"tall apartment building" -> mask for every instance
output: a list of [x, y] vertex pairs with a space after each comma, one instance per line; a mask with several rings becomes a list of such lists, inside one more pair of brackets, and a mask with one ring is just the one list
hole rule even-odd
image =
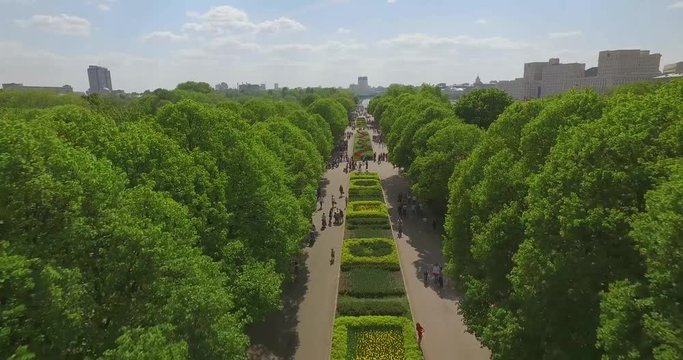
[[107, 93], [113, 90], [110, 71], [106, 68], [94, 65], [90, 65], [87, 70], [88, 74], [89, 84], [89, 88], [88, 93]]

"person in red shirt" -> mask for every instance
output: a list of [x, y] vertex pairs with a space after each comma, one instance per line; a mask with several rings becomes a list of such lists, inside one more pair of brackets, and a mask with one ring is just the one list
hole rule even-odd
[[425, 331], [425, 330], [419, 322], [417, 323], [416, 324], [416, 330], [418, 337], [418, 344], [420, 344], [422, 340], [423, 336], [423, 334]]

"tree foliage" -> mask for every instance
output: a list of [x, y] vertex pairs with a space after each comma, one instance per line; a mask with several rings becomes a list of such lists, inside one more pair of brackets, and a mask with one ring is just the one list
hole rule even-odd
[[[451, 163], [454, 169], [449, 181], [444, 254], [448, 261], [446, 271], [464, 295], [459, 304], [467, 327], [492, 351], [494, 359], [675, 359], [683, 357], [683, 309], [680, 302], [683, 273], [677, 270], [681, 261], [683, 197], [682, 169], [683, 149], [683, 80], [666, 84], [629, 86], [602, 97], [589, 91], [571, 92], [549, 99], [513, 103], [500, 113], [477, 141], [463, 142], [475, 134], [455, 135], [455, 122], [446, 118], [423, 123], [412, 138], [417, 157], [414, 161], [397, 158], [408, 170], [415, 192], [424, 200], [437, 195], [443, 185], [430, 177], [438, 173], [438, 164]], [[408, 127], [402, 114], [420, 108], [415, 89], [395, 89], [394, 95], [379, 97], [370, 104], [387, 133], [390, 153], [400, 150], [401, 134]], [[444, 160], [443, 149], [457, 149], [464, 156]], [[490, 104], [475, 105], [481, 109], [498, 102], [489, 98]]]
[[489, 127], [504, 110], [508, 106], [513, 102], [513, 99], [502, 90], [493, 88], [476, 89], [460, 97], [453, 107], [455, 114], [469, 124], [473, 124], [485, 129]]
[[0, 241], [0, 358], [151, 358], [236, 359], [245, 358], [245, 327], [280, 307], [280, 292], [309, 229], [309, 215], [315, 204], [315, 190], [332, 147], [332, 133], [326, 120], [295, 102], [258, 99], [242, 103], [204, 91], [202, 83], [184, 83], [173, 91], [156, 91], [135, 99], [112, 100], [103, 97], [70, 103], [24, 99], [18, 102], [15, 94], [0, 93], [0, 103], [9, 104], [0, 114]]

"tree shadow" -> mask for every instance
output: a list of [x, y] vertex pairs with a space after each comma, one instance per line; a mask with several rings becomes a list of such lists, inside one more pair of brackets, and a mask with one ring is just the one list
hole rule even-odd
[[307, 290], [307, 286], [308, 278], [310, 273], [306, 265], [306, 260], [309, 254], [303, 253], [299, 261], [300, 266], [293, 281], [285, 286], [281, 298], [282, 306], [282, 310], [272, 313], [262, 321], [253, 324], [248, 327], [247, 332], [253, 344], [261, 344], [268, 348], [271, 352], [283, 359], [292, 359], [299, 344], [299, 337], [296, 329], [298, 324], [297, 315], [299, 307]]
[[[437, 218], [438, 225], [435, 231], [432, 227], [432, 221], [435, 217], [430, 210], [424, 207], [420, 216], [408, 211], [408, 215], [402, 218], [402, 237], [396, 241], [405, 241], [417, 251], [418, 259], [413, 264], [415, 270], [405, 276], [414, 276], [442, 298], [457, 301], [461, 299], [462, 295], [455, 288], [448, 278], [444, 278], [444, 285], [442, 289], [437, 283], [436, 285], [431, 275], [431, 270], [434, 264], [444, 265], [444, 259], [442, 253], [442, 243], [441, 239], [443, 219]], [[397, 230], [398, 217], [398, 194], [402, 192], [404, 197], [410, 193], [409, 182], [405, 177], [394, 175], [382, 180], [382, 184], [386, 195], [392, 226]], [[428, 280], [425, 284], [423, 270], [426, 265], [429, 270]], [[423, 221], [424, 217], [428, 221]], [[392, 166], [388, 164], [384, 166]]]

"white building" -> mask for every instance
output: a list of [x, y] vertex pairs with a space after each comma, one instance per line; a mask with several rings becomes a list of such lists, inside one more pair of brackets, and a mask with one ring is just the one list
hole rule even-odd
[[678, 63], [664, 65], [663, 72], [664, 75], [673, 74], [683, 74], [683, 62], [676, 62]]
[[533, 62], [524, 64], [524, 76], [511, 81], [501, 81], [495, 84], [495, 87], [505, 91], [515, 99], [531, 99], [560, 94], [574, 88], [591, 88], [600, 93], [605, 93], [614, 87], [633, 82], [651, 80], [662, 74], [659, 70], [661, 54], [652, 54], [647, 50], [608, 50], [599, 52], [597, 69], [593, 68], [586, 70], [585, 64], [579, 63], [561, 64], [557, 58], [552, 58], [547, 62]]

